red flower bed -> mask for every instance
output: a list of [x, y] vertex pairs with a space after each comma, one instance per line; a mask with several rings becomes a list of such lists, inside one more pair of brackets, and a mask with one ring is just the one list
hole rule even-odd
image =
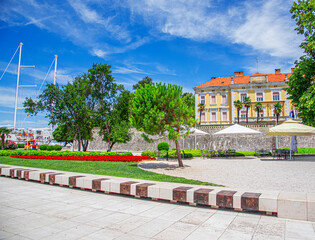
[[35, 159], [56, 160], [65, 160], [86, 161], [102, 161], [123, 162], [139, 162], [143, 160], [155, 160], [155, 157], [143, 156], [123, 156], [119, 155], [111, 156], [101, 156], [97, 155], [93, 156], [37, 156], [39, 155], [33, 156], [12, 155], [10, 156], [14, 158], [31, 159]]

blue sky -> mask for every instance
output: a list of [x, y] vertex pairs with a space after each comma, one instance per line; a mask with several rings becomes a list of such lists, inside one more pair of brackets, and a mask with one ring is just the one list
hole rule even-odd
[[[36, 65], [35, 69], [21, 69], [20, 85], [38, 85], [35, 87], [21, 90], [19, 107], [25, 97], [35, 97], [56, 53], [58, 57], [58, 71], [57, 80], [59, 84], [65, 84], [76, 76], [87, 71], [94, 63], [105, 63], [111, 65], [113, 74], [117, 82], [122, 84], [131, 91], [133, 85], [145, 76], [150, 76], [154, 81], [182, 85], [185, 92], [193, 92], [192, 88], [210, 80], [211, 76], [231, 76], [236, 71], [244, 71], [244, 74], [256, 73], [256, 58], [259, 58], [259, 72], [273, 73], [275, 68], [281, 68], [281, 72], [289, 72], [295, 61], [303, 53], [298, 47], [302, 39], [294, 32], [295, 25], [289, 11], [293, 1], [283, 0], [266, 0], [262, 1], [242, 0], [236, 1], [222, 0], [90, 0], [57, 1], [23, 0], [1, 0], [0, 21], [0, 73], [1, 75], [19, 44], [23, 41], [22, 56], [22, 65]], [[16, 55], [9, 69], [0, 82], [0, 125], [13, 125], [13, 119], [18, 56]], [[17, 127], [46, 127], [48, 122], [42, 114], [35, 118], [26, 116], [23, 110], [18, 110]], [[47, 77], [47, 82], [53, 82], [53, 70]]]

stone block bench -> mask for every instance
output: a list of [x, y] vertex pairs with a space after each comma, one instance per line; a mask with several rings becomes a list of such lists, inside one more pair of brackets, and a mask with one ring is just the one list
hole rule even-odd
[[259, 212], [284, 218], [300, 220], [315, 221], [315, 193], [293, 193], [274, 191], [252, 191], [220, 187], [193, 185], [177, 183], [160, 182], [134, 179], [95, 175], [31, 168], [23, 168], [14, 166], [0, 165], [0, 175], [4, 177], [10, 177], [30, 181], [34, 181], [46, 184], [56, 185], [85, 190], [90, 190], [94, 192], [99, 191], [109, 194], [112, 193], [133, 196], [137, 198], [150, 198], [153, 200], [166, 200], [175, 203], [179, 202], [183, 203], [187, 203], [192, 206], [203, 205], [218, 209], [223, 208], [238, 211], [246, 211]]

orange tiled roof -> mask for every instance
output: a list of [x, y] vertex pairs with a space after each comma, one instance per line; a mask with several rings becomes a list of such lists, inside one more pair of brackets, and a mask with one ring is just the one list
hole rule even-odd
[[[289, 79], [289, 77], [293, 74], [291, 73], [269, 74], [266, 74], [258, 73], [259, 72], [256, 73], [251, 75], [237, 76], [233, 76], [234, 84], [239, 84], [250, 83], [250, 77], [253, 76], [261, 76], [268, 75], [268, 82], [285, 81], [285, 75], [287, 75]], [[196, 87], [203, 87], [218, 86], [231, 85], [231, 77], [219, 77], [209, 81], [198, 86]]]

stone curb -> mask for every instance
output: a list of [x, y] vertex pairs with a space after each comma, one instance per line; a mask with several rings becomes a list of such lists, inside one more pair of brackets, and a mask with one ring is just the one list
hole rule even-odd
[[163, 182], [159, 182], [135, 179], [124, 178], [86, 174], [31, 168], [23, 168], [15, 166], [3, 165], [0, 164], [0, 176], [20, 179], [30, 181], [81, 189], [82, 190], [100, 191], [107, 194], [111, 193], [127, 195], [133, 196], [137, 198], [150, 198], [153, 200], [166, 200], [175, 203], [179, 202], [183, 203], [187, 203], [192, 206], [202, 205], [217, 209], [222, 208], [232, 209], [236, 211], [245, 211], [258, 212], [283, 218], [299, 220], [315, 221], [315, 193], [293, 193], [274, 191], [266, 191], [256, 192], [243, 190], [239, 190], [222, 187], [205, 186]]

